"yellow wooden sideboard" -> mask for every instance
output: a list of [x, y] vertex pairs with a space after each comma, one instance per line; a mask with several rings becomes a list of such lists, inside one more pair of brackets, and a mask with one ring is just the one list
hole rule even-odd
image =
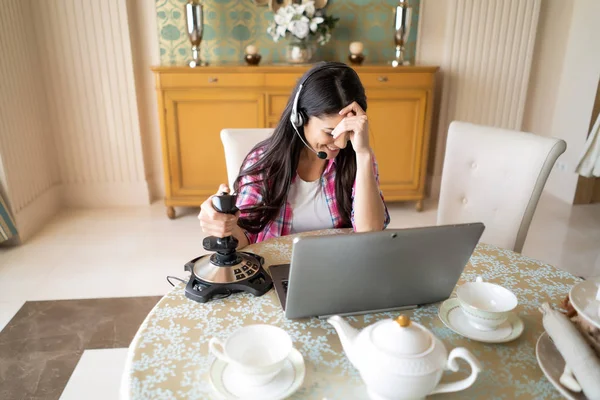
[[[174, 206], [198, 206], [218, 189], [219, 184], [227, 182], [224, 154], [219, 132], [224, 128], [275, 127], [297, 80], [310, 66], [227, 66], [223, 65], [191, 69], [187, 67], [154, 67], [161, 133], [167, 213], [170, 219], [175, 217]], [[416, 201], [417, 210], [421, 211], [425, 194], [425, 183], [430, 134], [436, 67], [400, 67], [372, 66], [355, 67], [366, 90], [371, 141], [379, 166], [381, 188], [387, 201]]]

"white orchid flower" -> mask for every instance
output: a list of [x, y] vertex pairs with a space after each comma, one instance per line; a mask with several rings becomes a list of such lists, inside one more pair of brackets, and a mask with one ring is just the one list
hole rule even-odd
[[286, 20], [289, 22], [296, 18], [296, 14], [293, 8], [290, 8], [285, 14]]
[[276, 30], [276, 34], [281, 37], [284, 37], [288, 28], [285, 26], [277, 26]]
[[304, 3], [305, 11], [306, 15], [310, 18], [312, 18], [314, 15], [316, 10], [315, 8], [314, 1], [311, 1]]
[[277, 21], [282, 21], [277, 23], [281, 25], [289, 23], [292, 19], [294, 14], [286, 7], [283, 7], [279, 9], [275, 15], [276, 22]]
[[294, 7], [296, 15], [302, 15], [305, 11], [305, 5], [303, 4], [294, 4]]
[[277, 25], [284, 25], [288, 22], [285, 16], [278, 14], [277, 13], [274, 17], [274, 20]]
[[274, 23], [272, 23], [267, 29], [267, 33], [272, 36], [275, 41], [277, 40], [279, 35], [278, 35], [277, 31], [278, 25], [277, 25]]
[[299, 39], [303, 39], [307, 37], [309, 33], [309, 24], [305, 21], [295, 21], [293, 34]]
[[318, 25], [324, 22], [324, 18], [320, 17], [314, 17], [310, 22], [310, 29], [313, 33], [317, 31], [318, 27]]

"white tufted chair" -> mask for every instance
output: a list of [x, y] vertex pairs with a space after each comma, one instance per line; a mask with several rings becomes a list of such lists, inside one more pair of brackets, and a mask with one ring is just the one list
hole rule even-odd
[[443, 171], [437, 221], [438, 225], [468, 222], [484, 222], [486, 229], [480, 241], [516, 251], [521, 252], [536, 207], [543, 188], [556, 160], [566, 149], [566, 143], [562, 140], [534, 135], [534, 134], [496, 128], [455, 121], [450, 124]]
[[240, 168], [245, 158], [255, 145], [269, 137], [272, 133], [274, 129], [266, 128], [259, 128], [255, 129], [223, 129], [220, 134], [224, 149], [229, 186], [232, 191], [234, 182], [238, 176]]

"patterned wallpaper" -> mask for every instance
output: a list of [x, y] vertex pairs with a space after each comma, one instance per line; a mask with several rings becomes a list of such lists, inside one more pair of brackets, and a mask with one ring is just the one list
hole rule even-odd
[[[201, 57], [210, 63], [243, 62], [244, 49], [249, 44], [257, 45], [262, 56], [261, 64], [283, 62], [286, 43], [283, 39], [276, 44], [267, 33], [267, 28], [273, 17], [273, 13], [266, 7], [257, 7], [252, 0], [203, 0], [205, 15], [205, 28], [201, 48]], [[365, 46], [366, 63], [383, 63], [393, 58], [394, 51], [393, 32], [393, 7], [397, 4], [397, 0], [330, 0], [326, 9], [327, 14], [340, 18], [329, 43], [324, 46], [318, 46], [315, 60], [347, 61], [349, 43], [353, 41], [362, 41]], [[191, 56], [190, 44], [186, 33], [184, 6], [188, 0], [156, 0], [161, 61], [161, 65], [185, 65]], [[414, 60], [420, 0], [410, 0], [413, 7], [413, 21], [407, 49], [407, 58]]]

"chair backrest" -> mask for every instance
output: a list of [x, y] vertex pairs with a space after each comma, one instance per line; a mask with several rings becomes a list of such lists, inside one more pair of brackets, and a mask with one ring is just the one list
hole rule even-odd
[[451, 122], [449, 129], [442, 179], [437, 223], [441, 225], [468, 222], [484, 222], [486, 229], [480, 241], [516, 251], [521, 252], [538, 201], [547, 179], [557, 159], [566, 149], [566, 144], [563, 140], [538, 136], [533, 134], [460, 122]]
[[234, 182], [238, 176], [240, 169], [245, 158], [255, 145], [269, 137], [272, 133], [274, 129], [266, 128], [259, 128], [255, 129], [223, 129], [220, 134], [224, 149], [229, 186], [232, 191]]

